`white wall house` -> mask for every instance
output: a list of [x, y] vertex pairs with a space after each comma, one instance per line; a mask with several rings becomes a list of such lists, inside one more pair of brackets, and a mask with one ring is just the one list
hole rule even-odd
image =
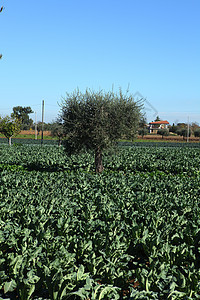
[[158, 133], [156, 132], [160, 129], [168, 129], [169, 123], [168, 121], [164, 120], [165, 121], [160, 121], [150, 122], [148, 128], [149, 129], [149, 133]]

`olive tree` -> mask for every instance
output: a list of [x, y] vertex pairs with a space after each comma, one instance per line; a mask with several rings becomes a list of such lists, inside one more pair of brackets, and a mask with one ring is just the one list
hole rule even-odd
[[18, 134], [21, 130], [21, 121], [18, 119], [7, 116], [3, 118], [0, 118], [0, 131], [8, 140], [9, 145], [11, 146], [11, 138]]
[[148, 129], [146, 128], [140, 128], [138, 129], [138, 133], [141, 137], [142, 136], [143, 139], [145, 135], [148, 135]]
[[164, 136], [169, 136], [169, 130], [164, 128], [160, 129], [157, 131], [157, 134], [162, 136], [162, 140]]
[[141, 116], [142, 102], [135, 102], [133, 96], [126, 93], [124, 95], [120, 89], [118, 93], [110, 92], [102, 92], [104, 91], [95, 92], [90, 90], [86, 90], [85, 93], [81, 93], [79, 90], [75, 90], [72, 94], [67, 94], [63, 100], [61, 106], [61, 112], [60, 117], [66, 137], [63, 144], [67, 153], [72, 154], [80, 151], [84, 149], [87, 150], [93, 150], [95, 158], [95, 169], [97, 173], [101, 173], [103, 170], [103, 165], [102, 160], [103, 150], [112, 146], [118, 139], [123, 138], [133, 139], [136, 135], [139, 122]]
[[185, 137], [187, 137], [187, 134], [190, 138], [191, 134], [191, 130], [189, 128], [189, 135], [188, 133], [188, 129], [186, 128], [182, 128], [178, 129], [176, 133], [181, 136], [182, 136], [184, 141]]

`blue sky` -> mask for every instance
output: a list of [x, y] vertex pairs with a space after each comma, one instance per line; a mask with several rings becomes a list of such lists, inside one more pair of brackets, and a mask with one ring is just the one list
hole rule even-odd
[[[0, 5], [6, 7], [0, 15], [0, 52], [3, 56], [0, 62], [0, 115], [11, 114], [13, 106], [30, 106], [37, 114], [37, 119], [41, 121], [41, 105], [43, 98], [45, 102], [45, 122], [50, 122], [56, 118], [60, 108], [58, 104], [68, 91], [70, 93], [77, 88], [84, 92], [86, 88], [109, 91], [113, 86], [116, 91], [121, 87], [124, 92], [129, 88], [130, 93], [143, 96], [146, 100], [145, 107], [148, 121], [153, 121], [157, 112], [161, 119], [167, 119], [170, 123], [177, 122], [187, 122], [188, 117], [191, 122], [200, 122], [200, 91], [199, 87], [200, 77], [200, 0], [170, 0], [166, 1], [158, 0], [103, 0], [99, 1], [91, 0], [54, 0], [24, 0], [20, 1], [12, 0], [0, 0]], [[34, 119], [34, 114], [30, 117]]]

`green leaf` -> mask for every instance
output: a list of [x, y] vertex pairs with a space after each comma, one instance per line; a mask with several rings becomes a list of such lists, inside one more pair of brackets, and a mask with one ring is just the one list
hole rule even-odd
[[6, 282], [4, 285], [4, 293], [6, 294], [8, 292], [12, 292], [16, 289], [17, 285], [15, 281], [13, 280], [9, 281], [11, 282]]

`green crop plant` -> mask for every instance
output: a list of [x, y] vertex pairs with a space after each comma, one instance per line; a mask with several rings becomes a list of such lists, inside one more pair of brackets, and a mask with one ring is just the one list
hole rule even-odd
[[49, 299], [59, 300], [72, 299], [200, 299], [200, 208], [199, 204], [200, 186], [200, 149], [196, 147], [159, 147], [145, 146], [119, 147], [111, 153], [105, 153], [104, 162], [106, 171], [98, 176], [93, 170], [94, 158], [92, 152], [67, 157], [62, 147], [50, 146], [25, 145], [18, 147], [0, 145], [0, 153], [0, 299], [38, 299], [42, 300]]

